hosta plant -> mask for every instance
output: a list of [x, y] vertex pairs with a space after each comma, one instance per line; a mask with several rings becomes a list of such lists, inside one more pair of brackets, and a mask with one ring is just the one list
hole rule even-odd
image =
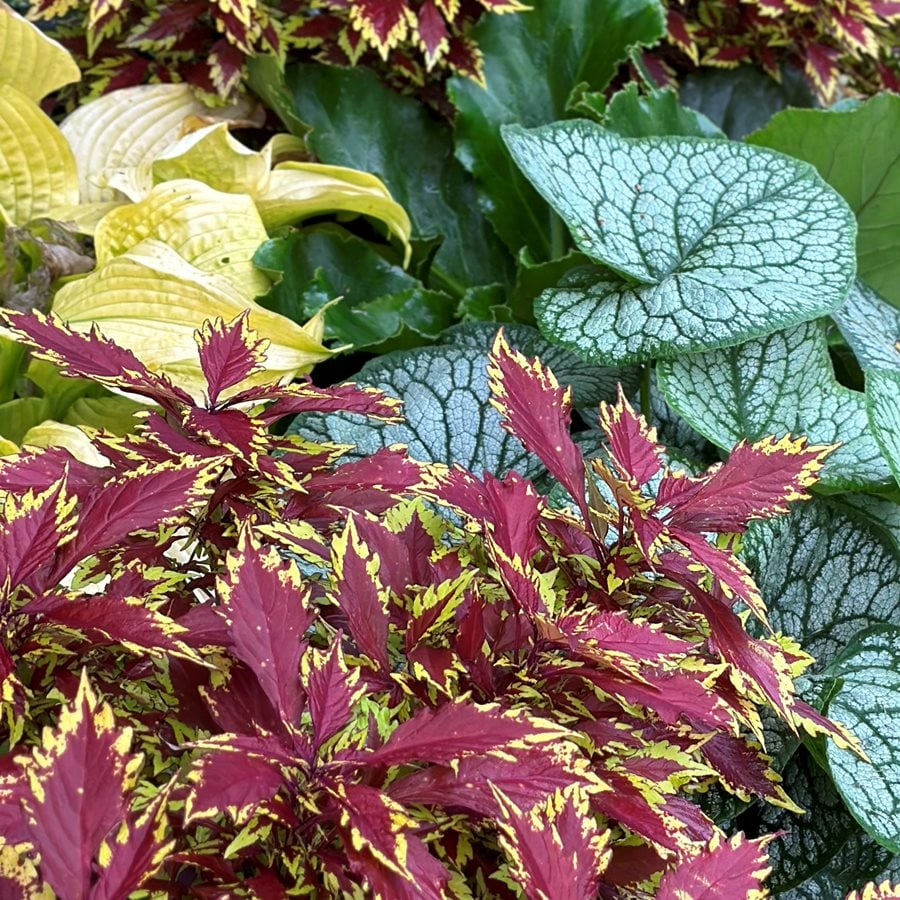
[[797, 811], [765, 751], [767, 714], [793, 735], [825, 736], [852, 756], [854, 738], [797, 697], [794, 681], [813, 662], [789, 636], [772, 630], [759, 591], [733, 547], [748, 521], [781, 516], [806, 496], [831, 449], [791, 436], [738, 444], [726, 462], [694, 476], [670, 466], [648, 425], [622, 395], [598, 409], [606, 452], [588, 461], [570, 435], [571, 394], [539, 360], [521, 355], [499, 333], [489, 356], [489, 391], [503, 427], [541, 462], [567, 500], [552, 506], [527, 478], [414, 462], [398, 446], [334, 467], [347, 447], [270, 434], [266, 427], [286, 415], [354, 413], [395, 421], [399, 406], [373, 388], [253, 385], [265, 349], [243, 316], [231, 323], [210, 322], [195, 336], [206, 387], [201, 403], [97, 333], [80, 335], [52, 318], [10, 313], [7, 326], [21, 340], [68, 373], [152, 399], [158, 406], [134, 436], [96, 438], [101, 465], [84, 465], [60, 449], [29, 451], [0, 464], [0, 487], [6, 491], [0, 540], [8, 627], [3, 642], [5, 758], [0, 800], [4, 884], [33, 895], [120, 897], [135, 890], [277, 896], [297, 892], [336, 897], [601, 896], [749, 896], [763, 893], [771, 836], [726, 835], [696, 802], [712, 788]]

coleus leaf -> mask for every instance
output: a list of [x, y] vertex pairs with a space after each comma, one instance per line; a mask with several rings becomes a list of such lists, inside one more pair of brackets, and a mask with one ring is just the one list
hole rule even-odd
[[449, 880], [449, 872], [429, 851], [416, 832], [417, 824], [402, 807], [381, 791], [366, 784], [337, 784], [334, 794], [340, 809], [339, 825], [348, 859], [354, 872], [365, 879], [374, 895], [402, 900], [441, 900], [445, 895], [444, 888]]
[[856, 635], [827, 673], [838, 679], [837, 690], [829, 702], [829, 715], [839, 719], [858, 736], [871, 762], [829, 747], [826, 752], [834, 783], [855, 819], [880, 844], [895, 854], [900, 851], [900, 711], [900, 625], [877, 625]]
[[[808, 110], [790, 109], [780, 112], [763, 128], [748, 137], [748, 142], [780, 151], [813, 164], [823, 178], [843, 196], [857, 216], [859, 224], [857, 251], [860, 276], [895, 306], [900, 306], [900, 265], [893, 251], [900, 239], [900, 215], [892, 199], [900, 188], [900, 169], [897, 164], [900, 141], [900, 96], [885, 91], [850, 110]], [[858, 177], [865, 165], [865, 178]]]
[[492, 749], [507, 745], [523, 748], [558, 740], [566, 734], [566, 730], [546, 719], [537, 718], [517, 710], [504, 710], [498, 704], [446, 703], [436, 710], [425, 707], [397, 727], [382, 747], [359, 757], [369, 765], [393, 765], [417, 760], [440, 764], [446, 764], [466, 754], [483, 753]]
[[766, 847], [775, 837], [770, 836], [750, 841], [740, 833], [728, 840], [717, 834], [703, 853], [682, 862], [675, 868], [666, 872], [660, 881], [657, 897], [661, 900], [682, 900], [689, 897], [693, 900], [716, 900], [728, 897], [745, 897], [749, 900], [762, 900], [767, 894], [762, 884], [770, 871]]
[[576, 789], [565, 794], [558, 790], [545, 803], [523, 812], [494, 788], [502, 816], [498, 838], [509, 860], [509, 874], [527, 896], [547, 900], [592, 900], [596, 897], [601, 876], [610, 856], [606, 846], [612, 833], [599, 830], [586, 797]]
[[817, 499], [792, 510], [789, 515], [779, 519], [752, 522], [744, 538], [744, 554], [766, 603], [772, 628], [794, 637], [817, 661], [817, 668], [827, 666], [856, 634], [871, 625], [900, 622], [900, 564], [887, 540], [852, 515], [827, 501]]
[[529, 130], [508, 126], [503, 134], [515, 160], [568, 225], [579, 248], [604, 268], [577, 269], [540, 297], [535, 311], [543, 332], [586, 358], [610, 364], [665, 357], [731, 345], [826, 314], [841, 305], [854, 275], [854, 219], [846, 204], [806, 165], [733, 142], [684, 138], [626, 139], [580, 119]]
[[755, 440], [766, 435], [803, 434], [816, 443], [841, 445], [828, 459], [819, 477], [824, 489], [843, 490], [880, 485], [890, 478], [890, 471], [868, 426], [863, 396], [840, 385], [835, 379], [821, 324], [806, 324], [728, 349], [688, 355], [660, 363], [657, 370], [660, 386], [668, 402], [699, 432], [721, 448], [729, 448], [743, 438]]
[[851, 892], [844, 900], [896, 900], [900, 895], [900, 883], [892, 884], [890, 880], [885, 880], [878, 884], [871, 882], [866, 885], [860, 890]]
[[303, 684], [307, 697], [307, 706], [313, 725], [316, 749], [347, 724], [351, 716], [353, 704], [365, 691], [365, 686], [358, 686], [361, 670], [356, 667], [351, 669], [347, 666], [338, 636], [327, 650], [323, 651], [308, 647], [302, 659], [303, 673]]
[[299, 670], [300, 659], [305, 645], [305, 634], [315, 617], [295, 564], [285, 561], [274, 547], [264, 548], [251, 527], [245, 526], [240, 533], [237, 547], [226, 559], [226, 574], [217, 581], [217, 590], [229, 623], [229, 634], [233, 642], [235, 655], [253, 671], [271, 703], [289, 728], [298, 726], [303, 701]]
[[51, 561], [59, 546], [72, 539], [77, 516], [73, 513], [77, 497], [67, 495], [65, 481], [61, 480], [36, 495], [31, 489], [19, 496], [12, 494], [6, 497], [0, 517], [0, 590], [8, 591], [27, 581], [37, 571]]
[[56, 729], [45, 731], [42, 744], [34, 749], [33, 756], [25, 765], [27, 788], [23, 788], [23, 802], [29, 821], [28, 828], [31, 838], [41, 854], [41, 874], [59, 896], [79, 900], [90, 895], [92, 861], [100, 849], [100, 844], [127, 811], [127, 793], [135, 784], [143, 756], [129, 753], [132, 737], [132, 728], [117, 729], [112, 708], [98, 699], [83, 673], [73, 704], [62, 708]]
[[390, 671], [388, 652], [389, 620], [387, 605], [388, 594], [379, 576], [380, 559], [360, 537], [353, 518], [350, 517], [341, 535], [332, 542], [332, 565], [336, 581], [335, 588], [335, 599], [346, 620], [348, 629], [360, 650], [368, 656], [384, 674]]
[[80, 508], [75, 537], [61, 548], [57, 556], [51, 577], [61, 577], [76, 563], [89, 554], [113, 546], [131, 533], [145, 529], [155, 529], [162, 523], [186, 523], [191, 512], [210, 500], [214, 487], [214, 483], [221, 470], [221, 460], [209, 461], [186, 457], [178, 463], [170, 462], [142, 465], [106, 482], [101, 490], [89, 496]]
[[488, 374], [492, 405], [500, 414], [503, 428], [519, 440], [524, 448], [538, 457], [548, 470], [569, 492], [582, 511], [586, 521], [590, 518], [584, 497], [585, 489], [584, 461], [581, 451], [570, 436], [571, 409], [571, 389], [561, 388], [552, 372], [536, 359], [529, 360], [522, 354], [511, 350], [500, 330], [491, 350]]
[[263, 366], [265, 358], [265, 344], [248, 326], [248, 313], [244, 312], [227, 324], [220, 319], [205, 321], [196, 334], [201, 368], [207, 383], [207, 396], [209, 405], [214, 406], [222, 393], [240, 383]]

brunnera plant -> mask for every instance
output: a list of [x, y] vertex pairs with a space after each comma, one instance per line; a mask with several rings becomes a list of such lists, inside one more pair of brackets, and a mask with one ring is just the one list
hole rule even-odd
[[348, 447], [272, 435], [268, 426], [286, 415], [343, 410], [395, 421], [399, 405], [372, 388], [245, 384], [263, 365], [265, 348], [245, 320], [209, 323], [196, 335], [206, 394], [198, 401], [95, 331], [86, 336], [42, 315], [7, 314], [10, 332], [65, 371], [154, 402], [137, 434], [94, 440], [107, 464], [89, 467], [59, 449], [28, 450], [0, 464], [4, 737], [0, 794], [0, 884], [21, 896], [122, 897], [131, 894], [262, 896], [501, 897], [763, 896], [770, 836], [726, 835], [696, 803], [710, 787], [796, 811], [765, 751], [764, 712], [776, 716], [790, 733], [826, 736], [840, 747], [859, 750], [852, 736], [797, 697], [794, 681], [812, 661], [790, 637], [772, 631], [758, 589], [733, 549], [748, 521], [781, 515], [806, 495], [831, 448], [788, 436], [737, 445], [726, 462], [695, 476], [670, 468], [652, 430], [623, 397], [600, 406], [598, 423], [607, 440], [604, 455], [587, 461], [570, 435], [571, 395], [537, 359], [524, 357], [498, 333], [488, 359], [492, 400], [507, 431], [539, 458], [570, 499], [566, 507], [552, 507], [527, 478], [413, 462], [399, 446], [336, 467]]

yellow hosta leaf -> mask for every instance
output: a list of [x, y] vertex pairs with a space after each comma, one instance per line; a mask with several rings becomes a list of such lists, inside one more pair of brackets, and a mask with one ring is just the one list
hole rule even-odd
[[108, 466], [110, 461], [100, 453], [87, 434], [76, 426], [49, 420], [31, 428], [25, 433], [22, 444], [41, 448], [54, 447], [62, 447], [66, 449], [77, 459], [89, 465], [100, 467]]
[[391, 233], [398, 237], [408, 250], [411, 225], [405, 210], [395, 202], [384, 184], [376, 176], [343, 167], [292, 161], [277, 162], [303, 149], [303, 143], [291, 135], [277, 135], [260, 151], [252, 151], [229, 134], [227, 123], [221, 123], [203, 129], [185, 137], [161, 153], [152, 166], [153, 179], [156, 184], [173, 179], [196, 179], [222, 191], [248, 194], [254, 198], [267, 228], [273, 229], [305, 217], [334, 212], [345, 212], [368, 215], [383, 221]]
[[18, 445], [14, 442], [1, 436], [0, 437], [0, 457], [14, 454], [19, 451]]
[[266, 188], [272, 161], [267, 153], [253, 150], [242, 144], [229, 133], [227, 123], [218, 123], [188, 135], [173, 144], [161, 153], [152, 164], [153, 179], [155, 184], [176, 179], [196, 179], [220, 191], [248, 194], [255, 197]]
[[228, 322], [244, 310], [250, 309], [249, 326], [271, 342], [266, 353], [266, 369], [250, 380], [257, 383], [287, 380], [310, 370], [315, 363], [332, 355], [321, 343], [323, 324], [318, 317], [303, 327], [248, 300], [226, 278], [201, 272], [160, 241], [148, 240], [121, 256], [113, 258], [84, 279], [65, 285], [56, 295], [53, 312], [76, 329], [86, 331], [95, 323], [104, 335], [133, 351], [148, 367], [166, 372], [180, 385], [200, 397], [203, 385], [193, 332], [206, 320], [219, 317]]
[[338, 166], [288, 161], [279, 164], [272, 170], [265, 194], [258, 198], [257, 205], [266, 228], [273, 229], [308, 216], [332, 212], [349, 212], [371, 216], [384, 222], [390, 231], [403, 242], [408, 257], [411, 224], [407, 213], [391, 196], [384, 184], [375, 176]]
[[103, 265], [151, 237], [163, 242], [201, 271], [223, 275], [249, 300], [269, 290], [271, 285], [267, 277], [252, 264], [252, 256], [268, 236], [251, 197], [245, 194], [225, 193], [214, 189], [199, 181], [184, 178], [159, 184], [142, 201], [118, 207], [107, 214], [96, 227], [95, 238], [98, 265]]
[[36, 103], [50, 93], [63, 86], [81, 79], [81, 74], [78, 66], [68, 51], [0, 0], [0, 84], [10, 84]]
[[[63, 121], [60, 129], [71, 146], [77, 163], [82, 203], [93, 203], [127, 199], [138, 200], [153, 187], [151, 167], [153, 160], [164, 150], [186, 134], [208, 125], [212, 111], [195, 98], [190, 88], [184, 84], [140, 85], [114, 91], [80, 107]], [[251, 109], [248, 102], [238, 106], [215, 110], [215, 117], [221, 119], [246, 119]]]
[[78, 186], [75, 161], [67, 144], [57, 127], [30, 98], [9, 84], [1, 84], [0, 89], [0, 205], [14, 224], [25, 224], [35, 218], [47, 215], [54, 205], [76, 203], [78, 199]]

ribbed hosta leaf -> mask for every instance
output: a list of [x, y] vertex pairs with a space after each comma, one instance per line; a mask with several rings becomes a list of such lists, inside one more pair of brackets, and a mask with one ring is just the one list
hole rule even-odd
[[70, 54], [56, 41], [46, 36], [43, 32], [4, 3], [0, 3], [0, 81], [16, 88], [37, 103], [54, 90], [81, 79], [79, 67]]
[[833, 490], [852, 489], [884, 484], [892, 475], [868, 425], [863, 394], [845, 388], [835, 380], [821, 325], [807, 322], [801, 326], [732, 348], [685, 356], [661, 363], [657, 369], [660, 386], [668, 402], [699, 432], [725, 450], [742, 438], [756, 439], [765, 435], [790, 433], [804, 435], [817, 444], [841, 443], [840, 447], [829, 457], [821, 474], [822, 487]]
[[78, 184], [75, 163], [71, 150], [57, 127], [32, 99], [0, 78], [0, 222], [4, 221], [4, 212], [13, 223], [24, 224], [35, 218], [46, 216], [54, 205], [77, 202]]
[[838, 679], [839, 689], [829, 704], [829, 715], [849, 726], [861, 741], [872, 765], [851, 754], [838, 751], [832, 745], [827, 749], [828, 761], [837, 787], [854, 817], [875, 840], [894, 853], [900, 852], [900, 625], [874, 627], [860, 636], [849, 646], [832, 672]]
[[619, 363], [732, 345], [824, 315], [841, 305], [855, 273], [853, 215], [840, 197], [807, 164], [733, 142], [695, 138], [625, 138], [580, 119], [532, 129], [508, 126], [504, 136], [516, 162], [567, 224], [579, 248], [601, 266], [572, 271], [557, 288], [543, 292], [535, 309], [541, 329], [552, 339], [600, 362]]

